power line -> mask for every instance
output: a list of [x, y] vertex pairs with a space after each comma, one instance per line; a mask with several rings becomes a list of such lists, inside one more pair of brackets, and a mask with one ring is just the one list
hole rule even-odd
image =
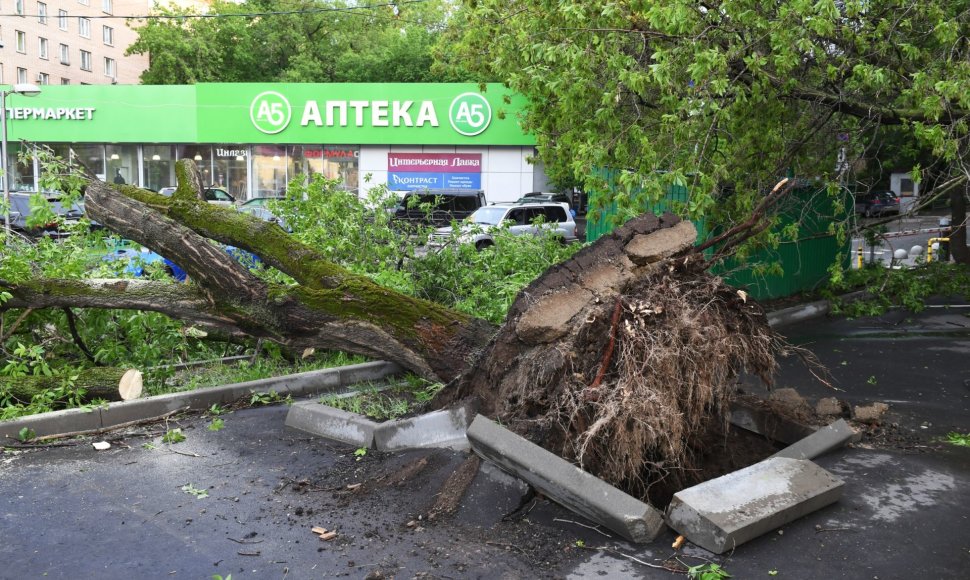
[[356, 6], [320, 8], [312, 8], [288, 11], [277, 11], [234, 13], [205, 13], [134, 15], [111, 15], [107, 14], [95, 15], [74, 15], [68, 14], [55, 16], [47, 14], [0, 14], [0, 17], [47, 18], [62, 18], [100, 20], [173, 20], [234, 18], [239, 17], [251, 18], [282, 15], [308, 15], [326, 13], [354, 13], [362, 11], [391, 7], [399, 7], [410, 4], [420, 4], [430, 0], [402, 0], [379, 4]]

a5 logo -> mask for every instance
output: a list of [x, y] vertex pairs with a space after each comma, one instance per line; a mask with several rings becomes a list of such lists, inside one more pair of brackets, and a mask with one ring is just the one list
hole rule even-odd
[[266, 91], [256, 96], [251, 103], [250, 116], [255, 127], [260, 131], [267, 134], [275, 134], [284, 130], [288, 125], [292, 116], [291, 106], [286, 98], [278, 92], [272, 91]]

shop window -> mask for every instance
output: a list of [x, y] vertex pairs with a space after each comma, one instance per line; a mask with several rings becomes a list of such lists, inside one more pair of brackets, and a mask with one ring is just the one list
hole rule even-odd
[[10, 149], [10, 155], [7, 160], [7, 166], [11, 169], [8, 173], [7, 180], [7, 184], [10, 191], [34, 191], [35, 187], [33, 162], [29, 161], [25, 163], [19, 161], [20, 157], [20, 152], [26, 147], [21, 143], [7, 142]]
[[253, 146], [253, 197], [270, 197], [283, 196], [288, 182], [288, 162], [287, 147], [274, 145]]
[[106, 177], [109, 182], [120, 184], [131, 184], [138, 185], [137, 166], [137, 145], [112, 145], [108, 144], [105, 149], [106, 155]]
[[76, 144], [71, 146], [71, 157], [72, 161], [82, 164], [88, 168], [91, 172], [96, 174], [99, 179], [106, 180], [105, 157], [104, 146], [100, 144]]
[[192, 159], [198, 168], [202, 176], [203, 184], [207, 186], [214, 184], [212, 157], [212, 147], [205, 145], [180, 145], [176, 147], [177, 159]]
[[248, 197], [248, 161], [249, 150], [248, 146], [235, 144], [213, 146], [213, 172], [211, 185], [225, 189], [237, 199], [242, 200]]
[[154, 191], [158, 191], [165, 187], [173, 187], [177, 186], [175, 174], [175, 147], [170, 145], [144, 145], [143, 150], [143, 172], [142, 182], [143, 186]]

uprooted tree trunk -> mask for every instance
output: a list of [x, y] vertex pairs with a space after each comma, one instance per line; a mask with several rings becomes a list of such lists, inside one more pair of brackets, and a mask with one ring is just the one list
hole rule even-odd
[[[691, 451], [706, 423], [722, 420], [731, 393], [731, 379], [744, 370], [770, 378], [777, 346], [760, 308], [707, 272], [703, 255], [691, 246], [696, 235], [691, 224], [672, 216], [640, 216], [547, 272], [519, 294], [502, 329], [442, 306], [399, 294], [323, 259], [316, 251], [292, 239], [278, 225], [203, 202], [199, 176], [190, 160], [178, 163], [179, 188], [171, 198], [129, 186], [110, 185], [90, 177], [86, 197], [87, 212], [106, 227], [175, 261], [190, 275], [191, 285], [139, 280], [39, 280], [7, 289], [15, 296], [3, 308], [85, 307], [154, 310], [220, 332], [266, 338], [293, 348], [313, 347], [335, 349], [391, 360], [419, 374], [449, 382], [438, 403], [474, 400], [482, 413], [497, 418], [539, 444], [640, 495], [658, 478], [678, 476], [690, 469]], [[258, 279], [210, 240], [243, 248], [295, 280], [293, 285], [274, 285]]]

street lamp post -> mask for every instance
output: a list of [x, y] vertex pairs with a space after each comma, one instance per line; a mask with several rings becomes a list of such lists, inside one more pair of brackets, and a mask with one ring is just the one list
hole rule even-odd
[[11, 234], [9, 182], [8, 167], [9, 155], [7, 143], [7, 120], [6, 97], [11, 94], [18, 94], [31, 97], [40, 94], [40, 90], [37, 86], [26, 83], [19, 83], [6, 90], [0, 90], [0, 134], [2, 134], [2, 158], [0, 158], [0, 173], [2, 173], [3, 189], [4, 221], [5, 235], [8, 242]]

